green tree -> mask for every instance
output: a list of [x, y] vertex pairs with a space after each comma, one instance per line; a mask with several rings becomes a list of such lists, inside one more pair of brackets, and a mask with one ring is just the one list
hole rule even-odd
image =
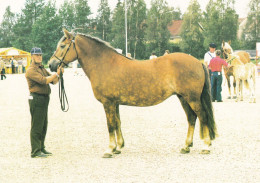
[[109, 38], [109, 34], [111, 34], [111, 11], [109, 6], [108, 5], [108, 0], [101, 0], [98, 10], [97, 19], [96, 31], [96, 35], [100, 38], [105, 41], [110, 41]]
[[76, 0], [74, 1], [75, 7], [75, 27], [78, 28], [82, 28], [82, 32], [87, 33], [91, 33], [93, 31], [91, 23], [91, 20], [89, 16], [91, 15], [91, 11], [89, 6], [88, 4], [88, 0]]
[[197, 0], [191, 0], [188, 8], [186, 13], [183, 16], [183, 23], [181, 31], [182, 42], [181, 43], [181, 47], [184, 52], [192, 55], [198, 58], [202, 57], [204, 53], [203, 45], [204, 39], [200, 25], [200, 23], [202, 20], [202, 15], [201, 11], [200, 6]]
[[142, 59], [144, 58], [145, 46], [145, 42], [144, 38], [145, 34], [145, 29], [147, 26], [145, 22], [146, 16], [146, 5], [144, 1], [145, 0], [131, 0], [133, 1], [129, 1], [127, 14], [128, 26], [127, 25], [128, 31], [128, 52], [131, 53], [132, 57], [135, 58]]
[[37, 19], [32, 28], [32, 37], [33, 47], [41, 47], [43, 51], [43, 61], [45, 65], [49, 59], [52, 55], [53, 53], [56, 49], [57, 44], [59, 40], [62, 36], [62, 21], [60, 17], [56, 12], [57, 12], [57, 10], [55, 6], [55, 1], [49, 1], [45, 7], [41, 16]]
[[260, 42], [260, 0], [251, 0], [249, 4], [250, 10], [247, 18], [247, 22], [246, 27], [244, 31], [244, 38], [246, 42], [245, 42], [246, 44], [245, 45], [247, 49], [255, 49], [256, 47], [256, 42]]
[[218, 45], [219, 49], [223, 40], [226, 41], [231, 40], [233, 43], [237, 41], [238, 21], [238, 16], [235, 11], [234, 8], [234, 0], [210, 0], [206, 8], [206, 12], [204, 14], [203, 29], [204, 27], [204, 35], [205, 39], [204, 44], [205, 48], [208, 48], [208, 44], [211, 42], [215, 42]]
[[168, 50], [168, 43], [170, 38], [170, 34], [167, 28], [167, 27], [172, 21], [172, 9], [170, 8], [165, 0], [152, 0], [151, 3], [151, 7], [149, 11], [148, 12], [147, 19], [147, 23], [148, 27], [147, 28], [145, 37], [148, 44], [147, 47], [147, 52], [146, 58], [150, 55], [152, 51], [155, 51], [157, 55], [162, 55], [167, 48]]
[[10, 6], [8, 6], [5, 11], [5, 12], [3, 16], [3, 20], [0, 26], [0, 47], [10, 47], [12, 46], [13, 36], [13, 27], [15, 23], [15, 14], [10, 10]]
[[61, 6], [59, 10], [59, 14], [62, 19], [62, 26], [68, 29], [69, 30], [71, 30], [75, 28], [75, 13], [74, 13], [75, 11], [73, 2], [68, 0], [65, 0], [63, 4]]
[[125, 29], [124, 8], [124, 4], [119, 0], [114, 10], [112, 20], [112, 29], [111, 36], [112, 36], [111, 40], [111, 45], [115, 47], [115, 48], [119, 48], [123, 50], [124, 54], [125, 52]]
[[14, 46], [23, 50], [30, 51], [31, 47], [32, 49], [33, 41], [31, 36], [32, 28], [33, 24], [35, 23], [42, 13], [45, 6], [44, 1], [45, 0], [26, 0], [25, 4], [25, 8], [23, 9], [21, 14], [17, 15], [18, 18], [16, 23], [13, 28], [14, 36], [13, 46]]

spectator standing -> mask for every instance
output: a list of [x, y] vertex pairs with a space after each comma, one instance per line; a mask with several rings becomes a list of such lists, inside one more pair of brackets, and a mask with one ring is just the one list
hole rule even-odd
[[211, 60], [212, 59], [216, 57], [215, 51], [216, 49], [216, 44], [214, 43], [210, 43], [209, 46], [209, 51], [205, 53], [204, 58], [204, 62], [209, 71], [209, 74], [211, 78], [211, 71], [208, 66]]
[[152, 53], [149, 59], [151, 60], [152, 59], [157, 58], [157, 55], [156, 57], [155, 52], [152, 52]]
[[16, 59], [15, 61], [13, 55], [10, 60], [10, 62], [12, 70], [12, 74], [16, 73], [15, 72], [15, 65]]
[[22, 67], [23, 71], [21, 72], [25, 73], [27, 64], [27, 59], [23, 59], [22, 62]]
[[19, 61], [18, 59], [18, 74], [21, 74], [22, 72], [23, 65], [22, 67], [23, 62], [21, 58]]
[[1, 57], [0, 59], [0, 71], [1, 75], [1, 79], [2, 81], [4, 77], [6, 80], [5, 71], [5, 63], [2, 59]]
[[222, 79], [223, 81], [222, 74], [222, 66], [228, 66], [228, 63], [222, 59], [220, 58], [221, 52], [222, 51], [218, 50], [216, 52], [216, 57], [212, 59], [211, 60], [209, 64], [209, 68], [210, 68], [212, 73], [211, 76], [211, 89], [212, 99], [213, 103], [216, 99], [217, 101], [218, 102], [223, 102], [222, 99], [221, 93], [222, 89]]

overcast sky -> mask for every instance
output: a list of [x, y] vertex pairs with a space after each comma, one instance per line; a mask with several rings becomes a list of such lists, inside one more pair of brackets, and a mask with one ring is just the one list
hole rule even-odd
[[[16, 13], [21, 11], [22, 7], [23, 9], [25, 4], [26, 0], [0, 0], [0, 22], [2, 21], [3, 15], [7, 6], [11, 5], [11, 11]], [[246, 17], [249, 10], [248, 3], [249, 5], [250, 0], [236, 0], [235, 9], [237, 13], [238, 13], [240, 18]], [[183, 14], [186, 10], [189, 4], [190, 0], [166, 0], [170, 6], [174, 7], [175, 8], [179, 7], [180, 9]], [[92, 13], [96, 13], [101, 0], [88, 0], [88, 3], [91, 8]], [[204, 10], [209, 0], [198, 0], [199, 4], [201, 5], [201, 9]], [[118, 0], [108, 0], [109, 4], [112, 9], [114, 9]], [[56, 0], [56, 2], [57, 6], [58, 6], [64, 2], [63, 0]], [[149, 9], [151, 0], [145, 0], [145, 1], [147, 5]], [[46, 2], [49, 0], [45, 0]]]

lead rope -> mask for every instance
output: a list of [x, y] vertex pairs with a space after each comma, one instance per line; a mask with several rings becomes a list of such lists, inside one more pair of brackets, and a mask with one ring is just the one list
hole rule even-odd
[[59, 97], [61, 106], [61, 110], [64, 112], [67, 112], [69, 109], [69, 105], [67, 97], [65, 90], [64, 83], [63, 74], [61, 70], [60, 71], [59, 89]]

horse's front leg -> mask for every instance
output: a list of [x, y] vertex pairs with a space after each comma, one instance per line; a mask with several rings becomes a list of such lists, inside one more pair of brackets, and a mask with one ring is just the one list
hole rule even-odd
[[240, 80], [239, 89], [240, 87], [240, 101], [243, 101], [243, 80]]
[[228, 99], [231, 99], [231, 87], [230, 80], [230, 76], [226, 76], [228, 87], [229, 94]]
[[236, 79], [236, 91], [237, 97], [235, 101], [238, 102], [240, 93], [240, 83], [239, 79]]
[[116, 149], [116, 140], [115, 136], [116, 128], [116, 105], [111, 102], [106, 102], [108, 103], [103, 104], [106, 115], [107, 120], [107, 124], [109, 135], [109, 146], [107, 150], [105, 152], [103, 156], [103, 158], [111, 158], [113, 155], [113, 153]]
[[124, 141], [121, 129], [121, 123], [119, 111], [119, 106], [117, 103], [116, 108], [116, 114], [115, 121], [116, 119], [115, 123], [116, 121], [116, 127], [117, 143], [117, 147], [115, 151], [114, 150], [114, 154], [120, 154], [121, 152], [121, 150], [124, 146]]
[[236, 99], [237, 98], [237, 94], [238, 94], [236, 91], [236, 81], [234, 75], [233, 78], [233, 84], [234, 92], [233, 99]]

